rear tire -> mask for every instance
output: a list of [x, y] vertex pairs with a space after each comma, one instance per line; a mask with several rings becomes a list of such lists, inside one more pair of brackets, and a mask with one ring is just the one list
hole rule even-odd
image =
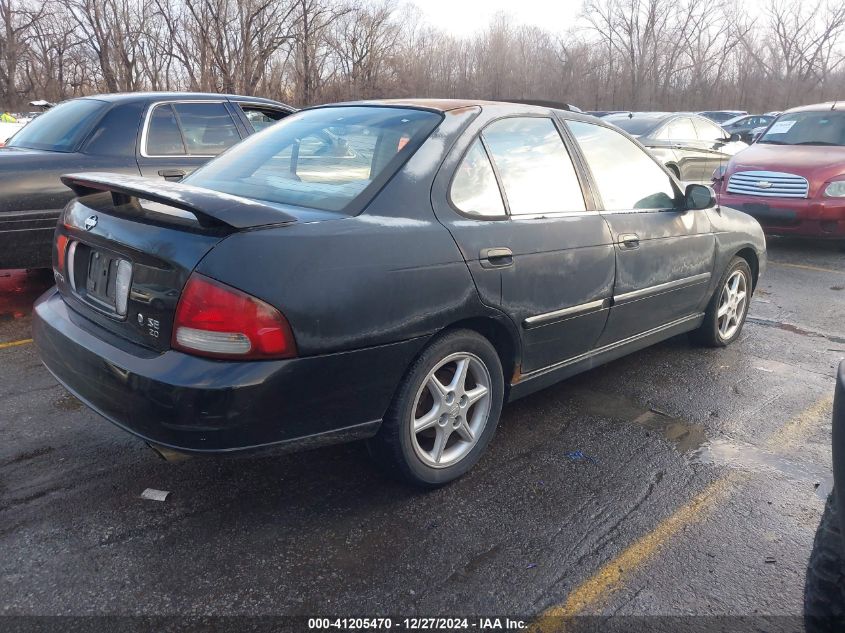
[[845, 545], [837, 513], [835, 497], [831, 494], [826, 505], [825, 511], [815, 537], [813, 549], [807, 569], [805, 585], [804, 606], [805, 630], [809, 633], [832, 633], [845, 631]]
[[740, 334], [748, 313], [752, 291], [752, 273], [747, 261], [739, 257], [734, 257], [721, 278], [707, 307], [702, 325], [691, 334], [692, 341], [710, 347], [724, 347], [736, 340]]
[[497, 352], [487, 339], [472, 330], [456, 330], [436, 337], [410, 367], [398, 388], [377, 435], [368, 441], [369, 452], [379, 467], [389, 475], [418, 486], [430, 488], [441, 486], [465, 474], [478, 460], [495, 432], [501, 411], [504, 392], [503, 370]]

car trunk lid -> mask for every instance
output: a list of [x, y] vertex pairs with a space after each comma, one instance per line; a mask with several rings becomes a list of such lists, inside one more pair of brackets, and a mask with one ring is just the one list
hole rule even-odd
[[69, 307], [79, 316], [98, 325], [116, 337], [158, 352], [169, 349], [176, 306], [187, 279], [200, 261], [216, 244], [234, 232], [297, 222], [299, 218], [274, 205], [187, 185], [112, 174], [74, 174], [61, 178], [79, 196], [66, 207], [57, 230], [54, 263], [58, 288]]

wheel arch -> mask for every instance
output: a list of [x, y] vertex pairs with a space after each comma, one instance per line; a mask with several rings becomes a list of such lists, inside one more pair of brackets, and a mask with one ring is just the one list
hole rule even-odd
[[759, 259], [753, 248], [749, 247], [745, 247], [737, 252], [735, 256], [744, 259], [748, 264], [752, 272], [752, 291], [756, 289], [759, 273]]
[[462, 329], [472, 330], [485, 337], [493, 345], [501, 361], [506, 393], [514, 377], [519, 373], [520, 359], [520, 349], [518, 341], [518, 335], [509, 328], [498, 319], [488, 316], [477, 316], [463, 319], [452, 323], [441, 331], [446, 332]]

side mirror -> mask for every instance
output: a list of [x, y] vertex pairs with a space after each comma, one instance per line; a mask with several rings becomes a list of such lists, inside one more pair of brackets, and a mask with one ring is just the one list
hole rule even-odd
[[687, 210], [701, 210], [713, 207], [717, 205], [716, 195], [713, 189], [709, 186], [697, 184], [689, 184], [685, 191], [685, 202]]

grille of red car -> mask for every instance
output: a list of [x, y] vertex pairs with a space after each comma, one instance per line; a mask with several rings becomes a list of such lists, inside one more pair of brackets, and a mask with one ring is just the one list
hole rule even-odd
[[736, 194], [768, 197], [791, 198], [807, 198], [809, 187], [807, 179], [801, 176], [782, 172], [760, 171], [744, 171], [735, 173], [730, 178], [726, 192]]

